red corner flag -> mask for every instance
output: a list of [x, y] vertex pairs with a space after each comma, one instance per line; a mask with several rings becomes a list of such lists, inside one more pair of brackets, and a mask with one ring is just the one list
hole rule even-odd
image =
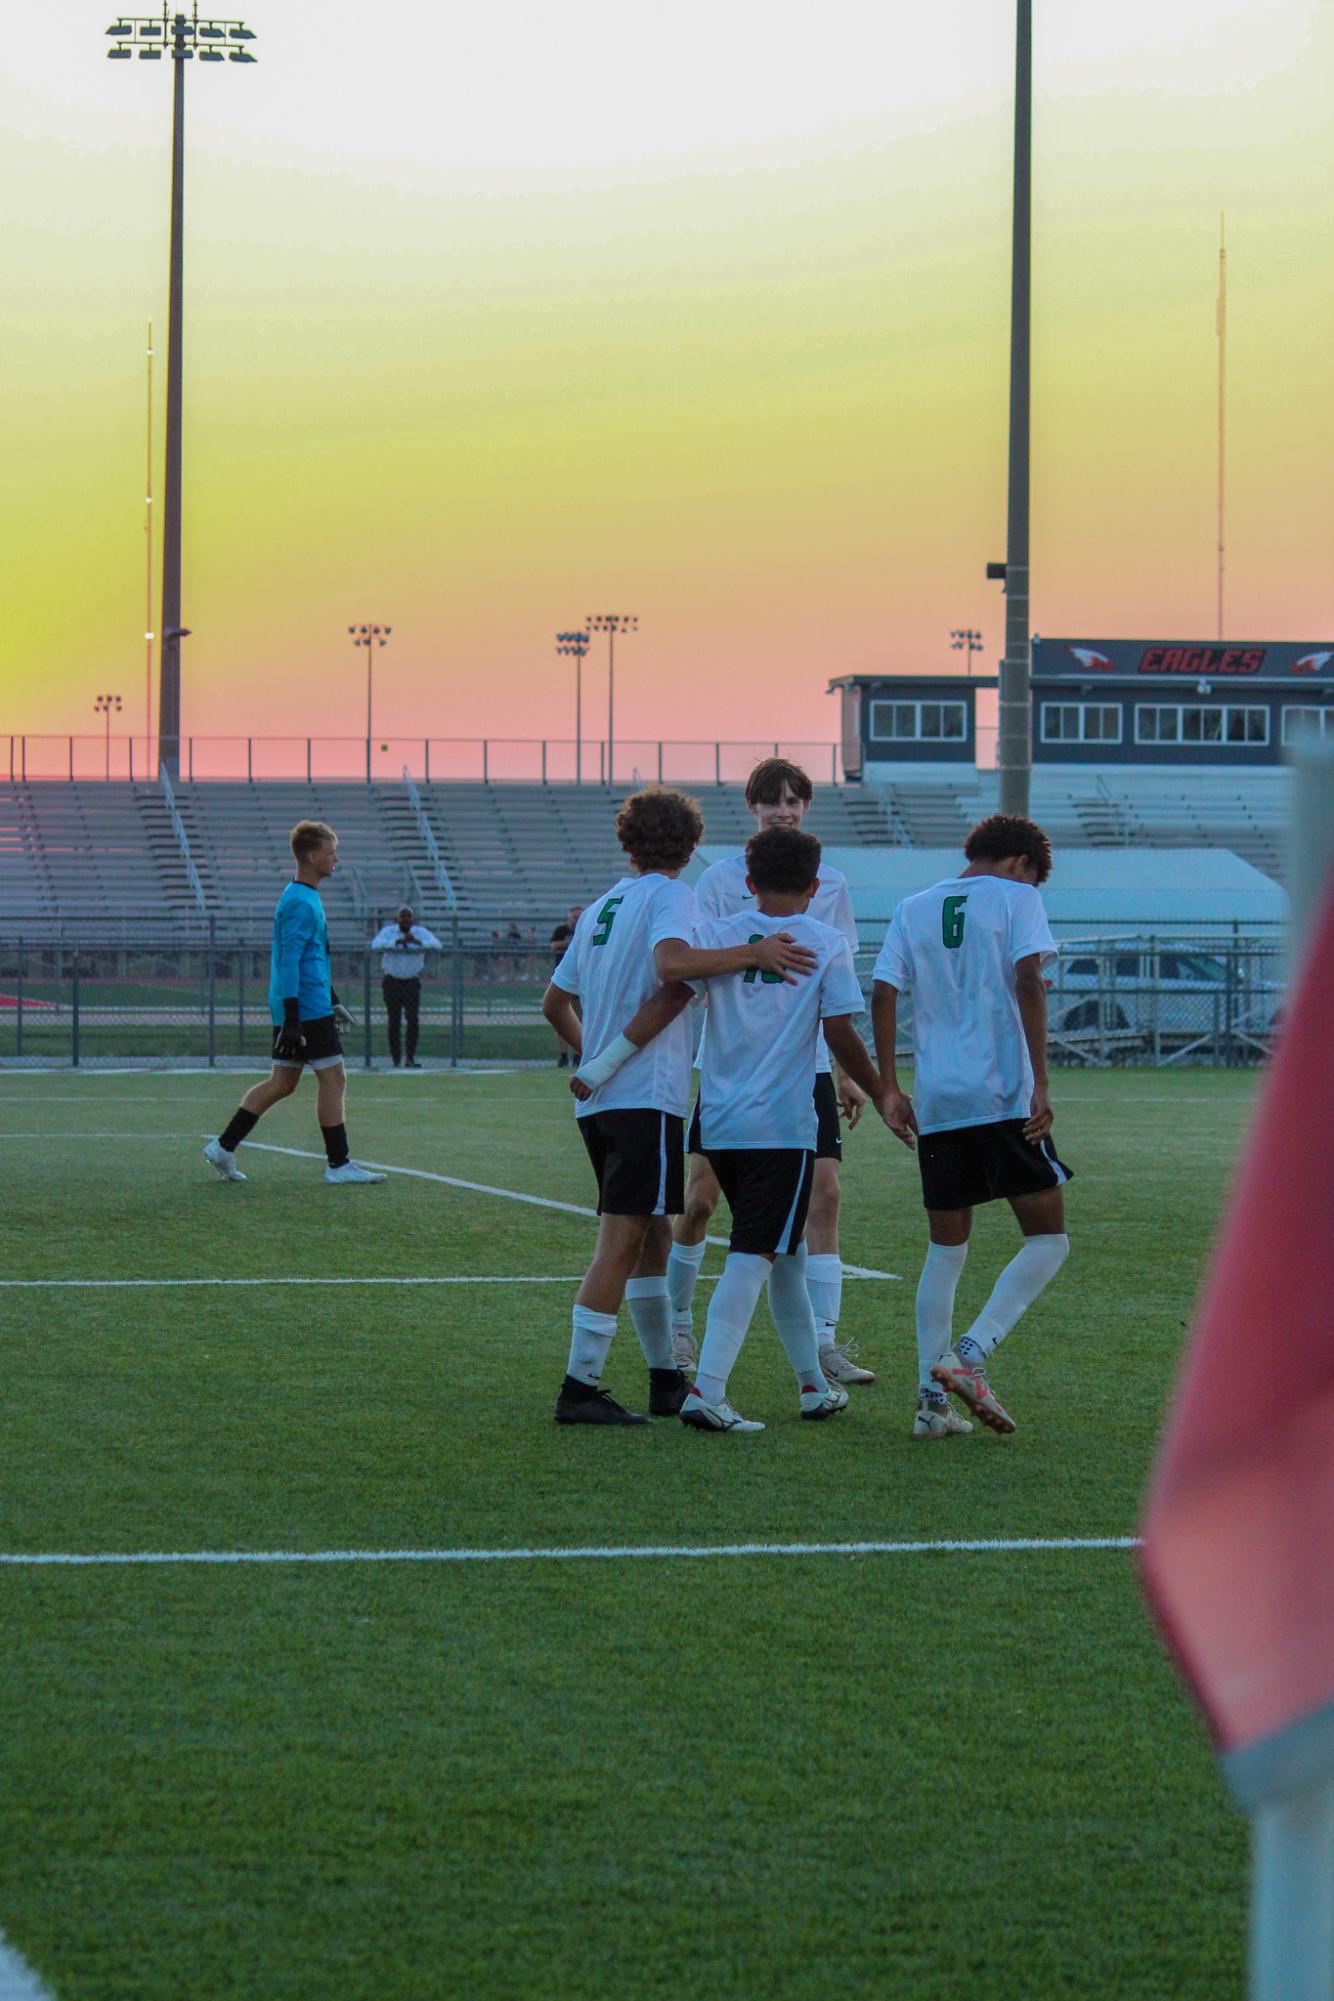
[[1306, 959], [1222, 1229], [1151, 1488], [1144, 1527], [1143, 1572], [1148, 1594], [1178, 1664], [1203, 1709], [1234, 1790], [1248, 1809], [1334, 1778], [1334, 889], [1331, 885], [1317, 938]]

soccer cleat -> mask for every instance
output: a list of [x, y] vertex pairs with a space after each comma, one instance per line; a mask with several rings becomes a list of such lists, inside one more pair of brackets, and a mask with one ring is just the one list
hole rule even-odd
[[690, 1319], [684, 1319], [673, 1322], [673, 1342], [675, 1366], [679, 1371], [692, 1370], [697, 1366], [698, 1353]]
[[912, 1435], [916, 1439], [937, 1440], [952, 1436], [971, 1433], [973, 1428], [970, 1422], [957, 1414], [943, 1396], [934, 1398], [925, 1393], [920, 1393]]
[[689, 1427], [705, 1431], [724, 1431], [746, 1433], [759, 1433], [766, 1427], [760, 1422], [746, 1420], [737, 1413], [725, 1397], [716, 1402], [707, 1402], [695, 1387], [691, 1385], [679, 1411], [680, 1420]]
[[856, 1360], [858, 1348], [854, 1339], [840, 1344], [821, 1345], [819, 1353], [821, 1368], [828, 1383], [838, 1385], [872, 1385], [876, 1379], [875, 1374], [859, 1365]]
[[681, 1407], [691, 1387], [686, 1377], [677, 1368], [650, 1368], [649, 1373], [649, 1414], [654, 1417], [679, 1416]]
[[1016, 1428], [1013, 1421], [995, 1396], [989, 1384], [985, 1370], [971, 1368], [962, 1363], [956, 1351], [952, 1349], [931, 1370], [932, 1378], [946, 1390], [959, 1397], [982, 1424], [1002, 1434], [1012, 1434]]
[[324, 1179], [327, 1183], [338, 1185], [369, 1185], [382, 1183], [386, 1177], [382, 1174], [369, 1171], [349, 1160], [338, 1167], [326, 1166]]
[[414, 1057], [408, 1057], [405, 1062], [405, 1068], [422, 1068], [421, 1063]]
[[555, 1421], [561, 1425], [647, 1426], [650, 1420], [646, 1416], [629, 1412], [601, 1388], [581, 1383], [567, 1375], [563, 1381], [554, 1406]]
[[221, 1147], [217, 1137], [211, 1139], [203, 1150], [203, 1157], [225, 1181], [244, 1183], [248, 1177], [237, 1168], [235, 1152], [229, 1152]]
[[839, 1412], [846, 1408], [848, 1401], [847, 1391], [837, 1384], [826, 1383], [820, 1386], [803, 1386], [799, 1395], [800, 1414], [803, 1419], [816, 1421], [822, 1420]]

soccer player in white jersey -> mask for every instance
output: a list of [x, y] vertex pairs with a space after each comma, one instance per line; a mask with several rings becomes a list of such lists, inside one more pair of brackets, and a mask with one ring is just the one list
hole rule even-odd
[[[904, 1143], [917, 1149], [931, 1241], [915, 1299], [920, 1391], [914, 1436], [937, 1440], [965, 1427], [946, 1402], [952, 1392], [986, 1425], [1005, 1434], [1016, 1428], [989, 1383], [988, 1363], [996, 1346], [1057, 1274], [1069, 1253], [1062, 1191], [1071, 1171], [1054, 1154], [1046, 1062], [1046, 993], [1042, 967], [1057, 951], [1037, 888], [1051, 872], [1051, 847], [1043, 831], [1028, 819], [997, 814], [974, 827], [967, 839], [962, 873], [900, 903], [874, 969], [873, 1022], [878, 1063], [885, 1085], [881, 1114]], [[957, 1344], [952, 1337], [953, 1304], [977, 1204], [1000, 1198], [1008, 1200], [1023, 1236], [1022, 1248], [1001, 1273], [981, 1313]], [[912, 994], [914, 1098], [910, 1101], [898, 1085], [895, 1054], [898, 995]]]
[[691, 1037], [683, 1013], [692, 996], [683, 979], [727, 972], [762, 974], [767, 981], [806, 977], [816, 961], [813, 952], [778, 925], [726, 950], [700, 951], [692, 943], [693, 898], [678, 877], [700, 840], [704, 824], [695, 801], [670, 790], [652, 788], [626, 800], [616, 828], [632, 870], [584, 910], [543, 1000], [547, 1022], [581, 1055], [573, 1081], [578, 1122], [599, 1186], [597, 1249], [576, 1297], [568, 1366], [554, 1409], [562, 1424], [644, 1424], [648, 1419], [627, 1410], [600, 1388], [622, 1298], [626, 1301], [649, 1368], [649, 1415], [677, 1415], [689, 1385], [675, 1362], [666, 1274], [671, 1215], [681, 1208], [684, 1173], [684, 1115], [688, 1105]]
[[747, 881], [756, 901], [737, 914], [705, 922], [696, 929], [696, 944], [711, 948], [754, 947], [783, 928], [815, 954], [817, 967], [808, 979], [788, 985], [779, 976], [751, 970], [708, 979], [709, 1021], [703, 1049], [698, 1110], [701, 1146], [732, 1213], [728, 1258], [709, 1307], [696, 1378], [679, 1411], [683, 1422], [701, 1430], [755, 1432], [765, 1427], [741, 1417], [728, 1400], [728, 1381], [766, 1280], [773, 1319], [796, 1377], [801, 1418], [822, 1419], [847, 1406], [847, 1390], [826, 1380], [806, 1276], [807, 1252], [803, 1237], [816, 1166], [817, 1116], [814, 1095], [818, 1046], [823, 1038], [862, 1093], [879, 1102], [882, 1084], [853, 1024], [863, 1005], [850, 948], [842, 933], [807, 914], [819, 887], [820, 843], [795, 827], [774, 827], [753, 836], [746, 849]]
[[[820, 1336], [822, 1369], [827, 1381], [869, 1386], [875, 1375], [855, 1361], [855, 1345], [836, 1341], [842, 1294], [842, 1270], [838, 1231], [841, 1157], [840, 1108], [851, 1131], [860, 1118], [866, 1101], [856, 1082], [834, 1067], [823, 1037], [817, 1047], [814, 1099], [817, 1116], [816, 1156], [808, 1225], [807, 1282]], [[690, 1127], [687, 1145], [691, 1157], [683, 1212], [675, 1223], [668, 1271], [678, 1363], [687, 1368], [695, 1362], [691, 1302], [704, 1254], [707, 1226], [720, 1197], [719, 1185], [701, 1146], [697, 1114]], [[759, 762], [747, 781], [745, 799], [760, 832], [772, 827], [799, 828], [813, 798], [812, 782], [803, 768], [779, 756]], [[754, 909], [754, 894], [748, 887], [745, 855], [739, 854], [712, 863], [695, 885], [697, 923], [703, 923]], [[857, 927], [844, 875], [824, 861], [809, 915], [843, 935], [854, 955], [858, 945]]]

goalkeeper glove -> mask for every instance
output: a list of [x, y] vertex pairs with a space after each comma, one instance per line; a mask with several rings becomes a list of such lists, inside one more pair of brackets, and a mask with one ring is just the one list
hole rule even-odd
[[349, 1028], [355, 1025], [354, 1017], [351, 1011], [343, 1004], [335, 999], [333, 1007], [333, 1018], [337, 1026], [341, 1028]]
[[306, 1046], [300, 1023], [299, 1012], [299, 999], [286, 997], [283, 1002], [284, 1018], [275, 1041], [275, 1056], [289, 1060], [299, 1056]]

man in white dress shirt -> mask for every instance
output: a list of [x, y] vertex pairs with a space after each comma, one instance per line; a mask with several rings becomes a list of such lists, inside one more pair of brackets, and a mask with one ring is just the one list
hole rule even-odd
[[406, 1017], [406, 1068], [421, 1067], [416, 1058], [418, 1039], [422, 972], [427, 951], [442, 951], [441, 942], [423, 925], [416, 923], [411, 907], [400, 907], [395, 924], [383, 925], [371, 942], [371, 950], [382, 952], [382, 992], [386, 1009], [389, 1047], [394, 1068], [403, 1065], [402, 1023]]

